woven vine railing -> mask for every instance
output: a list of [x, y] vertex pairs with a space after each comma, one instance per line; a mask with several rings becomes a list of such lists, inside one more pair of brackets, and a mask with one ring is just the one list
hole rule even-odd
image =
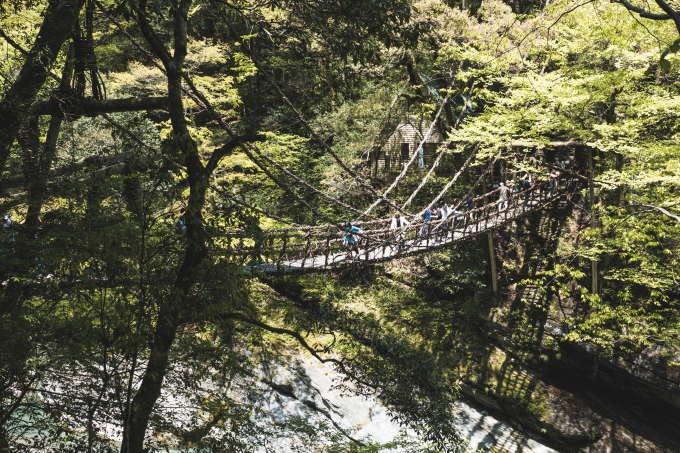
[[[359, 264], [376, 263], [438, 249], [458, 241], [463, 240], [510, 222], [560, 199], [574, 190], [577, 183], [570, 178], [565, 178], [552, 190], [544, 183], [538, 184], [525, 191], [512, 194], [508, 198], [506, 208], [502, 199], [490, 202], [468, 212], [452, 214], [445, 220], [427, 222], [415, 220], [405, 228], [390, 229], [391, 219], [384, 219], [353, 223], [363, 230], [355, 236], [358, 240], [355, 247], [348, 247], [344, 239], [346, 235], [341, 225], [333, 225], [265, 230], [255, 232], [231, 231], [226, 234], [223, 244], [233, 256], [237, 256], [242, 266], [252, 272], [295, 272], [320, 270]], [[483, 196], [476, 199], [479, 204], [491, 197]]]

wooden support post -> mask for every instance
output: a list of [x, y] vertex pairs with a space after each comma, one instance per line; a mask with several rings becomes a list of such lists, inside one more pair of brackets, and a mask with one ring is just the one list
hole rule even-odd
[[[597, 227], [594, 183], [593, 179], [594, 173], [593, 157], [592, 148], [588, 147], [588, 161], [589, 169], [588, 176], [589, 180], [588, 182], [590, 194], [591, 227], [594, 229]], [[594, 258], [591, 262], [591, 271], [592, 277], [591, 290], [592, 294], [598, 294], [598, 261]]]
[[493, 229], [488, 230], [488, 237], [490, 257], [491, 268], [492, 280], [492, 285], [494, 293], [498, 294], [499, 289], [498, 288], [498, 277], [496, 261], [495, 255], [495, 251], [493, 237]]
[[289, 232], [285, 231], [284, 230], [283, 239], [283, 245], [280, 254], [279, 258], [277, 261], [277, 271], [281, 270], [280, 269], [280, 264], [283, 259], [287, 257], [288, 234], [288, 233]]

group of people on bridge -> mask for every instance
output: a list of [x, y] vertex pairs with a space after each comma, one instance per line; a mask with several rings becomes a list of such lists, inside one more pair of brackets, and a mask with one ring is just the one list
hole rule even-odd
[[[437, 245], [454, 231], [476, 220], [476, 201], [483, 199], [489, 201], [497, 201], [497, 208], [499, 213], [508, 209], [511, 196], [523, 192], [523, 209], [527, 208], [529, 204], [530, 191], [533, 186], [534, 179], [531, 173], [527, 172], [518, 182], [508, 181], [508, 183], [500, 182], [497, 187], [483, 195], [474, 198], [469, 194], [462, 199], [454, 199], [450, 205], [445, 201], [440, 201], [427, 208], [422, 214], [419, 219], [422, 224], [416, 233], [417, 238], [427, 238], [432, 228], [432, 245]], [[392, 232], [391, 246], [393, 253], [399, 253], [405, 246], [405, 233], [408, 227], [412, 222], [398, 212], [391, 218], [390, 227]], [[358, 249], [362, 242], [363, 232], [361, 227], [348, 221], [344, 223], [343, 233], [344, 231], [343, 242], [349, 254], [359, 253]], [[560, 173], [553, 170], [549, 175], [548, 187], [554, 195]], [[433, 223], [437, 224], [434, 228]]]

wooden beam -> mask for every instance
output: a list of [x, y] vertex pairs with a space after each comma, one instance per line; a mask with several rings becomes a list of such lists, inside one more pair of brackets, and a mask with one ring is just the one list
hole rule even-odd
[[70, 100], [67, 102], [60, 102], [56, 99], [52, 99], [47, 101], [37, 101], [32, 104], [30, 109], [30, 113], [36, 115], [52, 115], [61, 116], [65, 112], [69, 113], [75, 109], [84, 116], [95, 116], [104, 113], [157, 110], [167, 110], [168, 97], [144, 97], [142, 98], [134, 98], [112, 99], [100, 101], [90, 99], [78, 100], [80, 101]]
[[[130, 152], [126, 152], [110, 156], [91, 156], [73, 164], [66, 164], [60, 167], [51, 170], [49, 174], [49, 178], [52, 178], [70, 173], [75, 173], [82, 170], [87, 167], [95, 167], [99, 165], [105, 166], [121, 162], [133, 156]], [[18, 175], [0, 181], [0, 191], [23, 186], [26, 179], [24, 175]]]

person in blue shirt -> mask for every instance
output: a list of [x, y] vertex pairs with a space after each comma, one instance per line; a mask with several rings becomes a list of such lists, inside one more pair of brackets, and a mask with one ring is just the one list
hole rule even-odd
[[362, 230], [360, 227], [352, 225], [351, 222], [347, 221], [344, 226], [344, 233], [343, 240], [344, 246], [348, 249], [348, 253], [351, 258], [353, 250], [357, 255], [359, 254], [358, 245], [361, 240], [361, 234]]
[[182, 213], [175, 223], [175, 230], [178, 235], [185, 235], [186, 233], [187, 228], [186, 221], [186, 211], [184, 210], [183, 209]]
[[470, 196], [469, 195], [466, 201], [466, 207], [469, 214], [469, 216], [470, 220], [474, 220], [474, 213], [472, 212], [475, 208], [475, 206], [474, 199]]
[[429, 207], [426, 212], [423, 215], [423, 220], [425, 223], [421, 228], [419, 234], [421, 236], [426, 236], [428, 232], [429, 228], [429, 223], [431, 222], [432, 218], [432, 211]]
[[12, 249], [15, 243], [15, 238], [13, 228], [13, 222], [9, 214], [5, 213], [3, 217], [3, 230], [8, 232], [5, 241], [7, 249]]

